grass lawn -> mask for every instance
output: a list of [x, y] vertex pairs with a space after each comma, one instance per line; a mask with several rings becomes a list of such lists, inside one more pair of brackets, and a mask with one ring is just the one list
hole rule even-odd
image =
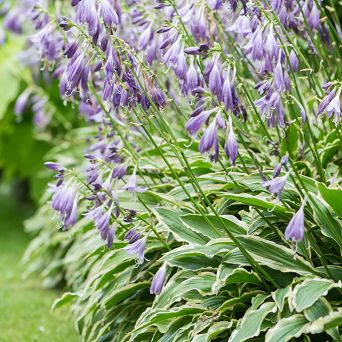
[[32, 210], [29, 206], [18, 203], [9, 192], [6, 192], [0, 188], [0, 342], [29, 342], [33, 341], [44, 342], [71, 342], [80, 340], [73, 328], [73, 320], [68, 311], [59, 310], [51, 312], [51, 306], [53, 302], [60, 294], [56, 291], [44, 289], [40, 286], [38, 279], [32, 277], [23, 281], [21, 276], [23, 272], [24, 268], [20, 263], [22, 255], [28, 243], [29, 237], [22, 231], [22, 220], [30, 216]]

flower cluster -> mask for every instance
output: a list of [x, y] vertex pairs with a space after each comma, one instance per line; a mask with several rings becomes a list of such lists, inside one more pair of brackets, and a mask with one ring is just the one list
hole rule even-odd
[[[315, 121], [324, 112], [338, 126], [341, 115], [341, 81], [331, 80], [321, 86], [322, 80], [313, 79], [312, 73], [323, 68], [325, 77], [330, 79], [321, 45], [332, 46], [330, 32], [314, 0], [263, 1], [179, 0], [134, 1], [104, 0], [71, 0], [66, 7], [48, 0], [23, 0], [11, 10], [3, 5], [4, 27], [15, 33], [21, 33], [25, 25], [25, 12], [29, 12], [34, 29], [28, 41], [28, 47], [43, 64], [47, 78], [58, 79], [60, 96], [66, 104], [76, 104], [81, 115], [95, 134], [88, 139], [84, 159], [85, 169], [83, 174], [50, 162], [45, 166], [56, 173], [57, 184], [53, 186], [52, 207], [59, 213], [65, 229], [72, 227], [77, 221], [83, 201], [87, 203], [83, 211], [110, 249], [116, 238], [126, 242], [125, 250], [141, 264], [146, 260], [145, 251], [150, 235], [165, 242], [152, 228], [154, 223], [146, 223], [136, 210], [123, 207], [119, 201], [123, 194], [131, 196], [129, 201], [142, 204], [153, 220], [151, 210], [139, 194], [158, 183], [166, 184], [165, 175], [152, 176], [140, 153], [143, 146], [151, 144], [151, 155], [159, 152], [167, 143], [167, 153], [161, 154], [170, 172], [187, 194], [194, 209], [203, 214], [213, 210], [212, 198], [208, 198], [198, 182], [185, 153], [178, 141], [179, 136], [188, 137], [191, 147], [198, 140], [198, 152], [220, 164], [227, 175], [236, 170], [263, 172], [263, 168], [275, 166], [272, 179], [258, 182], [272, 194], [276, 194], [280, 205], [283, 200], [281, 196], [290, 178], [293, 185], [299, 187], [301, 179], [292, 160], [294, 152], [282, 144], [295, 124], [298, 132], [295, 138], [309, 151], [309, 157], [316, 162], [320, 180], [325, 180], [315, 142], [316, 138], [311, 127], [313, 119], [306, 114], [314, 110], [299, 89], [297, 75], [303, 72], [302, 83], [314, 92], [313, 101], [321, 97]], [[34, 87], [28, 87], [16, 101], [15, 112], [19, 118], [30, 101], [35, 115], [34, 121], [40, 129], [46, 127], [53, 114], [48, 108], [47, 99]], [[298, 242], [304, 239], [304, 212], [305, 200], [285, 230], [285, 239]], [[150, 292], [159, 295], [166, 279], [165, 263], [156, 274]], [[189, 193], [181, 178], [187, 176], [195, 193], [200, 195], [202, 209]], [[141, 231], [131, 228], [132, 220], [141, 220]], [[180, 132], [171, 125], [171, 121], [183, 124]], [[151, 127], [159, 134], [157, 140], [150, 132]], [[257, 153], [264, 157], [265, 165], [260, 164]], [[262, 132], [257, 139], [249, 131]], [[177, 162], [168, 162], [168, 152]], [[265, 137], [270, 143], [262, 148]], [[304, 46], [305, 56], [301, 51], [300, 44]], [[307, 55], [312, 56], [312, 64], [308, 60]], [[298, 183], [291, 178], [298, 176]], [[269, 146], [274, 148], [271, 154]]]

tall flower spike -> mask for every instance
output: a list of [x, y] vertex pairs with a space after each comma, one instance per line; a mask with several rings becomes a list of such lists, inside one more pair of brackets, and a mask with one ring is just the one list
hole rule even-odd
[[160, 294], [165, 283], [166, 277], [166, 266], [167, 265], [163, 264], [154, 276], [151, 285], [150, 290], [150, 294], [154, 294], [156, 295]]
[[304, 236], [304, 208], [307, 201], [307, 199], [305, 199], [302, 204], [300, 208], [290, 221], [285, 231], [285, 239], [290, 240], [298, 242], [303, 240]]

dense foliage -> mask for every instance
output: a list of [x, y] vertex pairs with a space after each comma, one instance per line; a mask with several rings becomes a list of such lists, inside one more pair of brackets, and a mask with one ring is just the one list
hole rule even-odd
[[[84, 341], [287, 341], [293, 339], [309, 341], [340, 340], [342, 270], [341, 109], [340, 100], [342, 87], [340, 7], [332, 0], [328, 4], [313, 0], [229, 0], [75, 0], [69, 1], [21, 0], [10, 6], [3, 4], [5, 46], [11, 42], [12, 32], [27, 36], [26, 64], [40, 71], [18, 98], [15, 107], [17, 118], [25, 117], [24, 108], [33, 108], [35, 126], [42, 132], [57, 132], [60, 137], [46, 156], [45, 166], [54, 173], [56, 180], [41, 199], [40, 208], [26, 226], [35, 236], [25, 255], [29, 272], [39, 271], [46, 286], [64, 286], [67, 291], [53, 306], [70, 305], [75, 314], [76, 327]], [[54, 84], [58, 79], [60, 100], [53, 88], [43, 96], [40, 90], [46, 88], [42, 81]]]

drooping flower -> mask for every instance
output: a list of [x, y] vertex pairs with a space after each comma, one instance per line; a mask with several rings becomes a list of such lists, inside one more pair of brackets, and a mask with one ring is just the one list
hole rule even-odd
[[290, 240], [298, 242], [303, 240], [304, 236], [304, 208], [307, 200], [305, 199], [302, 204], [300, 208], [290, 221], [285, 231], [285, 239]]
[[126, 240], [131, 244], [132, 244], [141, 238], [141, 234], [135, 230], [134, 229], [130, 229], [126, 234], [124, 238]]
[[52, 198], [52, 208], [59, 212], [64, 225], [67, 228], [69, 228], [75, 224], [77, 219], [77, 185], [69, 183], [55, 188], [54, 194]]
[[225, 152], [230, 161], [232, 165], [235, 165], [235, 163], [238, 153], [238, 145], [237, 140], [233, 129], [232, 120], [230, 116], [229, 121], [229, 128], [226, 141], [224, 146]]
[[284, 188], [288, 178], [290, 171], [288, 171], [285, 175], [281, 177], [277, 177], [271, 180], [267, 181], [265, 181], [262, 183], [264, 187], [266, 187], [270, 193], [275, 194], [277, 194], [279, 202], [281, 199], [281, 194]]
[[291, 50], [291, 51], [289, 55], [289, 60], [292, 67], [293, 71], [298, 71], [299, 67], [299, 61], [296, 54], [294, 50]]
[[18, 98], [15, 104], [15, 106], [14, 110], [17, 117], [20, 117], [25, 109], [27, 105], [29, 98], [31, 94], [31, 89], [27, 88]]
[[288, 155], [286, 154], [287, 155], [283, 156], [280, 162], [276, 167], [273, 174], [273, 178], [278, 177], [281, 171], [283, 166], [287, 164], [288, 160]]
[[210, 116], [216, 109], [212, 109], [210, 110], [201, 112], [195, 116], [191, 117], [189, 121], [187, 122], [186, 127], [191, 137], [192, 136], [196, 136], [196, 135], [199, 131], [204, 123], [208, 120]]
[[341, 109], [340, 96], [342, 88], [340, 88], [337, 92], [335, 96], [326, 107], [325, 109], [328, 115], [328, 119], [329, 118], [334, 114], [334, 122], [337, 123], [340, 121], [341, 113]]
[[137, 168], [135, 167], [131, 176], [128, 182], [123, 188], [124, 189], [125, 189], [132, 193], [135, 192], [144, 192], [146, 189], [139, 187], [137, 183], [137, 178], [136, 176]]
[[128, 253], [130, 255], [136, 255], [136, 257], [138, 264], [142, 264], [144, 262], [145, 258], [144, 253], [145, 253], [146, 241], [146, 237], [144, 237], [139, 239], [125, 247], [125, 249]]
[[150, 294], [154, 294], [156, 295], [160, 294], [165, 283], [166, 277], [166, 266], [167, 265], [163, 264], [154, 276], [151, 285], [150, 290]]
[[116, 25], [120, 24], [119, 23], [119, 18], [113, 7], [109, 2], [108, 0], [101, 0], [100, 5], [101, 11], [101, 15], [103, 19], [105, 24], [109, 26]]

